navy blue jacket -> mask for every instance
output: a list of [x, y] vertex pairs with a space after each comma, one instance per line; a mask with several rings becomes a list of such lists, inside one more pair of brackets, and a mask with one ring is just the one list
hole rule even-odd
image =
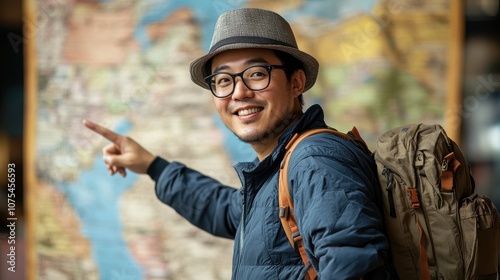
[[[237, 163], [235, 168], [242, 185], [240, 189], [226, 186], [215, 180], [176, 162], [168, 162], [158, 156], [147, 171], [156, 184], [156, 194], [161, 201], [169, 205], [194, 225], [214, 235], [234, 239], [233, 279], [244, 280], [267, 279], [303, 279], [307, 271], [299, 255], [290, 245], [282, 228], [278, 214], [278, 173], [285, 146], [294, 133], [325, 126], [323, 111], [319, 105], [313, 105], [300, 119], [283, 133], [275, 150], [263, 161]], [[297, 222], [303, 239], [308, 257], [318, 274], [318, 279], [352, 279], [359, 278], [383, 264], [383, 255], [387, 253], [388, 243], [382, 232], [381, 216], [376, 206], [374, 190], [377, 186], [373, 160], [350, 142], [326, 133], [311, 136], [301, 142], [292, 155], [289, 168], [289, 184], [294, 203]]]

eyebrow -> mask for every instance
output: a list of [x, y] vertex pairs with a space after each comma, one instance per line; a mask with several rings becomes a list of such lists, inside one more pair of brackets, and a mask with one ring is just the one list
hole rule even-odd
[[[263, 58], [259, 57], [257, 57], [249, 59], [244, 62], [245, 65], [249, 65], [257, 63], [262, 63], [269, 64], [269, 62]], [[229, 68], [230, 67], [226, 65], [222, 65], [214, 69], [214, 70], [212, 73], [220, 72], [218, 71], [224, 70]]]

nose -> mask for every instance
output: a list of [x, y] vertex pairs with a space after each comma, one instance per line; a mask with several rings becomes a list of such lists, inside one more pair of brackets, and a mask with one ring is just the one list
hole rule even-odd
[[241, 76], [235, 77], [234, 84], [235, 87], [232, 96], [231, 96], [233, 100], [241, 100], [245, 99], [252, 98], [254, 94], [254, 92], [247, 87], [243, 81]]

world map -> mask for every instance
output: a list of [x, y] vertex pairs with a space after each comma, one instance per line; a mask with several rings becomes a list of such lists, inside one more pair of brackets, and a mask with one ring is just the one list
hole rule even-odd
[[415, 122], [443, 122], [446, 72], [449, 43], [448, 1], [409, 0], [405, 1], [346, 0], [342, 1], [310, 0], [268, 1], [218, 0], [214, 1], [176, 0], [165, 1], [95, 0], [37, 0], [37, 59], [38, 82], [36, 135], [37, 185], [37, 203], [32, 208], [36, 216], [36, 275], [41, 279], [231, 279], [232, 241], [214, 237], [195, 228], [154, 196], [154, 183], [150, 178], [129, 172], [125, 178], [109, 175], [102, 160], [101, 150], [108, 142], [82, 127], [82, 119], [88, 119], [135, 139], [154, 153], [185, 164], [236, 188], [240, 185], [232, 166], [235, 162], [252, 160], [255, 156], [249, 146], [240, 142], [224, 126], [215, 114], [211, 94], [191, 83], [188, 64], [208, 50], [216, 18], [225, 11], [242, 7], [259, 7], [279, 12], [291, 23], [301, 49], [317, 57], [321, 66], [316, 86], [305, 94], [306, 104], [323, 104], [330, 125], [344, 131], [356, 125], [371, 146], [380, 133], [399, 124]]

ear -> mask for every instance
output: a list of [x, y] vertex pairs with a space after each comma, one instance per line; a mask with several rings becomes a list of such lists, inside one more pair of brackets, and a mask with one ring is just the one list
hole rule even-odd
[[293, 93], [294, 97], [297, 97], [303, 93], [304, 91], [306, 80], [305, 72], [301, 69], [297, 69], [293, 74], [291, 78], [291, 89]]

